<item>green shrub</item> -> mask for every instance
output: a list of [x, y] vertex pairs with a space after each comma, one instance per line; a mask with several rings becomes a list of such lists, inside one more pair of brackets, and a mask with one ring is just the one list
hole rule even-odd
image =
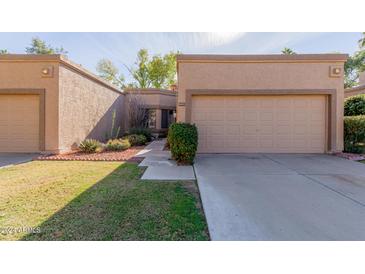
[[128, 140], [116, 139], [112, 140], [112, 139], [108, 141], [105, 147], [106, 150], [111, 151], [120, 151], [125, 150], [131, 147], [131, 145]]
[[344, 148], [345, 152], [360, 153], [364, 152], [365, 134], [365, 115], [361, 115], [359, 116], [348, 116], [344, 118]]
[[357, 96], [352, 96], [346, 99], [344, 105], [344, 115], [346, 116], [350, 116], [365, 115], [365, 95], [355, 95]]
[[175, 123], [170, 125], [168, 133], [168, 141], [170, 148], [172, 156], [178, 163], [183, 164], [192, 164], [194, 160], [198, 144], [198, 134], [196, 126], [186, 123]]
[[93, 139], [86, 139], [80, 143], [79, 148], [82, 152], [89, 153], [100, 152], [102, 148], [102, 144], [97, 140]]
[[131, 128], [130, 130], [129, 128], [129, 132], [132, 136], [132, 134], [140, 135], [144, 135], [149, 143], [152, 139], [152, 133], [150, 129], [146, 128]]
[[130, 134], [132, 135], [128, 135], [123, 138], [124, 139], [128, 140], [130, 142], [131, 146], [136, 146], [145, 145], [147, 143], [147, 139], [144, 135]]

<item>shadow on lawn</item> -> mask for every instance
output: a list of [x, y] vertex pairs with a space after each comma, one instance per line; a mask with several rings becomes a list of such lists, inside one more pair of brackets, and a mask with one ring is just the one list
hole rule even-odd
[[22, 240], [208, 240], [209, 238], [204, 217], [198, 205], [197, 200], [187, 189], [196, 188], [195, 182], [143, 182], [139, 181], [142, 171], [136, 164], [126, 163], [121, 165], [111, 173], [78, 196], [40, 225], [40, 234], [29, 234], [23, 237]]

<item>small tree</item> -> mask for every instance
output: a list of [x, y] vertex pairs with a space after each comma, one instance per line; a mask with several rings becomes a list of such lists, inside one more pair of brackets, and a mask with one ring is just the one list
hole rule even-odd
[[68, 53], [63, 47], [59, 48], [54, 48], [50, 45], [46, 45], [46, 42], [37, 37], [33, 37], [31, 41], [30, 47], [26, 47], [26, 53], [29, 54], [66, 54]]
[[0, 49], [0, 55], [5, 54], [9, 54], [8, 50], [6, 49]]
[[137, 95], [131, 95], [128, 102], [129, 110], [128, 117], [129, 115], [129, 127], [132, 128], [145, 128], [147, 127], [148, 115], [145, 105], [142, 99]]

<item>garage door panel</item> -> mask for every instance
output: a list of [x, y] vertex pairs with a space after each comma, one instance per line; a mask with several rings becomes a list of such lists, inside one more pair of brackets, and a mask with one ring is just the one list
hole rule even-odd
[[251, 122], [250, 121], [255, 123], [255, 125], [258, 120], [259, 114], [260, 113], [256, 110], [252, 110], [244, 109], [242, 111], [243, 115], [242, 115], [244, 120], [247, 122]]
[[240, 100], [238, 100], [234, 98], [225, 98], [224, 103], [226, 108], [236, 109], [240, 109], [241, 105]]
[[214, 147], [217, 149], [217, 148], [222, 147], [222, 146], [224, 143], [224, 137], [223, 135], [221, 136], [209, 136], [209, 138], [207, 138], [206, 143], [209, 148]]
[[[299, 153], [303, 152], [314, 153], [321, 153], [325, 151], [326, 120], [325, 115], [326, 104], [325, 96], [310, 95], [302, 96], [295, 95], [292, 96], [193, 96], [192, 105], [192, 122], [197, 124], [199, 135], [199, 152], [266, 152]], [[203, 106], [207, 114], [203, 119], [195, 119], [201, 117], [199, 106]], [[217, 105], [221, 105], [219, 109], [215, 109]]]
[[228, 122], [236, 121], [240, 121], [241, 119], [241, 111], [239, 110], [234, 110], [230, 111], [226, 111], [225, 114], [225, 120]]
[[225, 125], [225, 129], [224, 130], [226, 135], [230, 136], [234, 135], [232, 136], [239, 136], [240, 132], [240, 126], [238, 125]]
[[39, 152], [39, 147], [39, 95], [0, 95], [0, 152]]
[[221, 125], [210, 125], [208, 126], [207, 127], [207, 131], [206, 129], [207, 135], [215, 136], [216, 135], [224, 135], [224, 130]]
[[195, 121], [199, 122], [197, 121], [205, 121], [207, 118], [206, 112], [204, 111], [198, 110], [200, 111], [196, 111], [193, 115], [192, 117]]
[[265, 111], [267, 112], [260, 112], [260, 121], [267, 121], [272, 122], [273, 118], [273, 112], [269, 112]]

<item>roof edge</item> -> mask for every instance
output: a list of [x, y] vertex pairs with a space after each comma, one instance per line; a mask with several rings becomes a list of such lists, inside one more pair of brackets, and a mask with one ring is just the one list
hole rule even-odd
[[4, 54], [0, 56], [0, 62], [56, 62], [60, 63], [92, 80], [97, 82], [102, 85], [119, 93], [124, 94], [122, 90], [114, 85], [101, 78], [80, 65], [73, 62], [73, 61], [69, 60], [67, 56], [59, 54]]
[[279, 54], [257, 55], [228, 55], [220, 54], [222, 55], [200, 54], [177, 54], [177, 62], [181, 62], [185, 61], [192, 62], [196, 61], [219, 62], [287, 62], [285, 61], [292, 62], [325, 61], [341, 61], [345, 62], [350, 55], [346, 54], [332, 53], [334, 54], [295, 54], [291, 55]]
[[173, 96], [177, 96], [177, 92], [176, 92], [172, 90], [165, 89], [151, 88], [128, 88], [124, 89], [124, 92], [128, 94], [157, 94]]
[[346, 93], [356, 91], [365, 90], [365, 84], [364, 84], [350, 88], [345, 89], [344, 92]]

